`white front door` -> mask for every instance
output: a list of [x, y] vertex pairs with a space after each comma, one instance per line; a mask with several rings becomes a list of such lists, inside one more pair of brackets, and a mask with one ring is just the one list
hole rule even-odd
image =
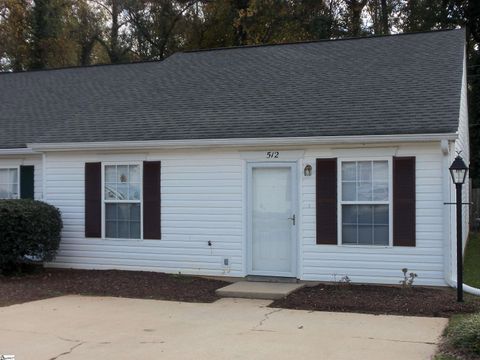
[[248, 273], [254, 275], [283, 276], [295, 276], [296, 252], [296, 208], [296, 180], [295, 163], [281, 163], [250, 163], [248, 167], [249, 175], [249, 204], [248, 208], [249, 224], [249, 250]]

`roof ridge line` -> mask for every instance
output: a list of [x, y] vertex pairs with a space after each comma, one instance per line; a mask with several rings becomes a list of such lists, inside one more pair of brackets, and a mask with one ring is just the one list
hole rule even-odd
[[245, 45], [231, 46], [212, 48], [199, 49], [183, 50], [179, 53], [187, 53], [204, 52], [226, 50], [231, 50], [247, 48], [268, 47], [272, 46], [293, 45], [309, 44], [313, 43], [334, 42], [338, 41], [361, 40], [366, 40], [379, 38], [398, 37], [400, 36], [415, 35], [455, 31], [463, 30], [465, 27], [456, 27], [458, 28], [427, 30], [423, 31], [407, 32], [392, 34], [383, 34], [363, 36], [352, 37], [338, 38], [333, 38], [312, 40], [298, 41], [276, 43], [264, 44], [255, 44]]
[[40, 69], [13, 71], [0, 71], [0, 75], [29, 73], [78, 69], [85, 69], [99, 67], [131, 65], [150, 63], [162, 62], [175, 55], [202, 52], [230, 50], [277, 46], [306, 44], [317, 43], [341, 41], [358, 40], [366, 40], [371, 39], [404, 36], [441, 32], [456, 31], [464, 29], [464, 27], [448, 29], [442, 29], [423, 31], [382, 35], [376, 35], [352, 37], [327, 39], [322, 39], [303, 41], [290, 42], [266, 44], [257, 44], [237, 46], [211, 48], [205, 49], [195, 49], [178, 51], [163, 59], [153, 59], [143, 60], [121, 63], [102, 63], [96, 64], [60, 67], [56, 68]]

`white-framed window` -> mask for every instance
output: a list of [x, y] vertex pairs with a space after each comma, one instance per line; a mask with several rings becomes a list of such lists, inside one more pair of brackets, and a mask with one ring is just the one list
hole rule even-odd
[[104, 238], [111, 239], [142, 239], [142, 165], [139, 163], [103, 163], [103, 230]]
[[12, 168], [0, 168], [0, 199], [18, 199], [20, 193], [19, 174], [19, 170], [17, 166]]
[[366, 245], [391, 246], [392, 211], [391, 206], [391, 177], [391, 159], [379, 159], [377, 160], [341, 160], [339, 170], [339, 225], [340, 243], [344, 245]]

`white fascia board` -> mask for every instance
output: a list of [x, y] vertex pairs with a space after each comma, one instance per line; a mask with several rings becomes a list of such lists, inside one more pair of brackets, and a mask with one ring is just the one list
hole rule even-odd
[[402, 142], [421, 142], [430, 141], [453, 140], [457, 139], [458, 133], [446, 133], [442, 134], [421, 134], [387, 135], [348, 136], [295, 137], [261, 138], [198, 139], [188, 140], [121, 141], [99, 142], [44, 143], [31, 143], [26, 145], [35, 151], [65, 151], [88, 150], [112, 150], [135, 149], [156, 149], [218, 147], [231, 147], [268, 146], [270, 145], [281, 146], [355, 144], [395, 143]]
[[36, 151], [35, 151], [31, 148], [14, 148], [10, 149], [0, 149], [0, 156], [2, 156], [7, 155], [5, 156], [12, 155], [23, 155], [40, 154]]

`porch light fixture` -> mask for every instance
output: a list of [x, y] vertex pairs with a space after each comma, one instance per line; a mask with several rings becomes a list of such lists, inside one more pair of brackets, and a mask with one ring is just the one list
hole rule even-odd
[[311, 176], [312, 174], [312, 166], [309, 164], [307, 164], [304, 169], [304, 176]]
[[457, 241], [457, 302], [463, 302], [463, 247], [462, 236], [463, 238], [462, 221], [462, 187], [465, 182], [468, 171], [468, 168], [459, 152], [449, 169], [453, 182], [456, 187], [456, 219]]
[[453, 162], [449, 169], [453, 182], [456, 185], [462, 185], [465, 183], [466, 177], [468, 170], [468, 168], [463, 159], [460, 155], [458, 155]]

